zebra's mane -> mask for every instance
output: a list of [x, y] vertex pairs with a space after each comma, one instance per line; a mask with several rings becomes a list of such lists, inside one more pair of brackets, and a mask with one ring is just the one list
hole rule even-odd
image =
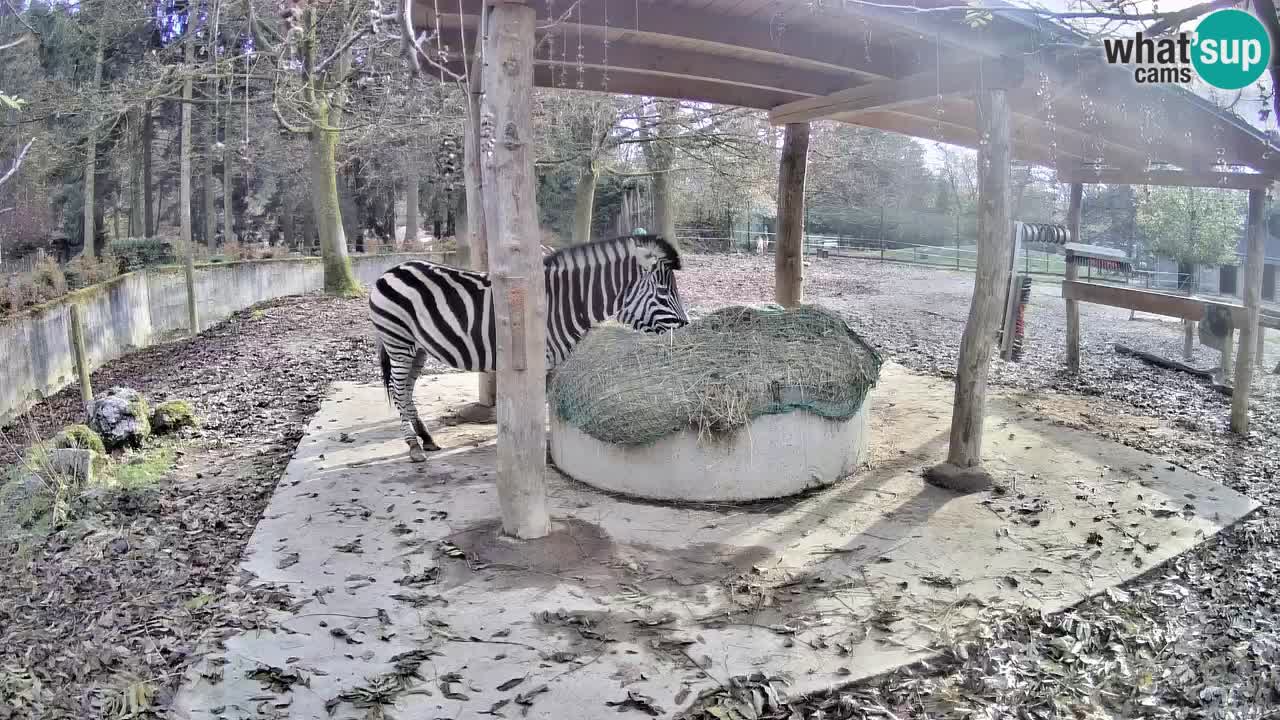
[[544, 257], [544, 267], [552, 267], [561, 264], [570, 258], [578, 260], [594, 260], [597, 256], [591, 249], [596, 247], [625, 245], [630, 239], [638, 246], [649, 246], [661, 259], [666, 261], [672, 270], [681, 270], [681, 261], [677, 249], [667, 240], [656, 235], [639, 235], [635, 236], [623, 236], [593, 241], [579, 245], [564, 248]]

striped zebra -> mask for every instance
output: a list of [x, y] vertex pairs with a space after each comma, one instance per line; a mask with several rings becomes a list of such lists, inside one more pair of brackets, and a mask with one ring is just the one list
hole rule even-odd
[[[423, 261], [408, 261], [386, 271], [374, 284], [369, 300], [384, 384], [398, 411], [412, 462], [425, 461], [425, 452], [439, 449], [418, 416], [412, 390], [428, 355], [456, 369], [478, 372], [496, 371], [496, 329], [490, 278], [485, 274]], [[613, 317], [639, 331], [660, 332], [689, 324], [678, 294], [674, 272], [682, 267], [677, 250], [665, 239], [652, 235], [632, 235], [570, 247], [543, 257], [547, 299], [547, 332], [546, 355], [548, 371], [563, 361], [591, 327]]]

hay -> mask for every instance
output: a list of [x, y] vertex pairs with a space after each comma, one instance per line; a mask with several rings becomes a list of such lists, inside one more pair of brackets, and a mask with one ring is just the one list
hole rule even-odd
[[848, 419], [857, 413], [870, 389], [877, 383], [882, 362], [880, 355], [835, 314], [810, 305], [786, 311], [779, 307], [751, 308], [736, 306], [719, 310], [683, 328], [663, 335], [644, 335], [613, 324], [594, 329], [556, 371], [549, 392], [549, 403], [560, 419], [602, 441], [621, 445], [644, 445], [689, 427], [704, 437], [724, 437], [762, 415], [804, 410], [831, 419]]

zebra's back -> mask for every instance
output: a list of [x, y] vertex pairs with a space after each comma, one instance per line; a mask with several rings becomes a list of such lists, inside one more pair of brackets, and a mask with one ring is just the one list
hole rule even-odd
[[417, 260], [402, 263], [386, 271], [374, 284], [369, 300], [373, 322], [381, 340], [389, 349], [418, 347], [437, 359], [457, 369], [480, 372], [495, 370], [495, 325], [492, 306], [491, 283], [485, 274]]

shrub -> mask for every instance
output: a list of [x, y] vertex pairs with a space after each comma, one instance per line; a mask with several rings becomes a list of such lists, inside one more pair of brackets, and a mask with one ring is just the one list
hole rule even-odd
[[0, 282], [0, 315], [20, 312], [24, 309], [55, 299], [67, 291], [67, 279], [62, 270], [52, 260], [46, 259], [39, 262], [31, 271], [12, 275]]
[[115, 256], [109, 253], [102, 257], [86, 257], [82, 255], [74, 258], [63, 268], [66, 280], [67, 289], [76, 290], [107, 280], [119, 274], [119, 263]]
[[32, 279], [36, 286], [46, 293], [56, 297], [65, 293], [67, 289], [68, 283], [66, 276], [61, 268], [52, 259], [45, 258], [36, 263], [31, 272]]
[[249, 249], [234, 240], [225, 241], [221, 248], [221, 254], [225, 261], [235, 261], [245, 259], [247, 250]]
[[289, 251], [285, 246], [268, 246], [270, 247], [262, 248], [258, 253], [258, 257], [264, 259], [288, 257]]
[[119, 259], [120, 269], [127, 272], [150, 266], [175, 263], [177, 259], [176, 249], [170, 241], [162, 238], [131, 238], [112, 241], [108, 246], [108, 251]]

